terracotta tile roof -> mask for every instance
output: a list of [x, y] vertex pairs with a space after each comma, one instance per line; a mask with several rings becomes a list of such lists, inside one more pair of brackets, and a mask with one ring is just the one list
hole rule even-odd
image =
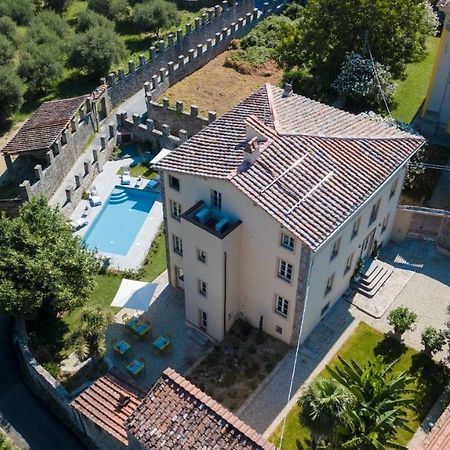
[[[312, 249], [316, 250], [334, 231], [386, 181], [389, 176], [419, 149], [424, 142], [423, 137], [406, 133], [381, 122], [365, 117], [356, 116], [296, 95], [283, 98], [281, 89], [266, 85], [162, 159], [156, 166], [160, 169], [196, 175], [227, 179]], [[246, 140], [246, 127], [267, 138], [255, 163], [243, 170], [243, 151]]]
[[126, 431], [125, 422], [131, 414], [138, 406], [145, 395], [145, 393], [126, 382], [117, 372], [109, 372], [108, 374], [100, 378], [93, 384], [79, 395], [72, 402], [72, 406], [81, 413], [107, 432], [123, 443], [127, 444], [128, 440]]
[[439, 418], [432, 430], [422, 443], [418, 446], [417, 450], [450, 450], [450, 404]]
[[248, 450], [262, 449], [273, 450], [276, 448], [255, 431], [245, 424], [233, 414], [209, 397], [172, 369], [166, 369], [161, 377], [137, 409], [128, 420], [128, 431], [146, 448], [153, 449], [160, 448], [169, 449]]
[[42, 104], [22, 126], [16, 134], [6, 145], [2, 151], [5, 154], [16, 154], [49, 148], [56, 140], [67, 126], [78, 110], [89, 95], [84, 95], [78, 97], [67, 99], [46, 102]]

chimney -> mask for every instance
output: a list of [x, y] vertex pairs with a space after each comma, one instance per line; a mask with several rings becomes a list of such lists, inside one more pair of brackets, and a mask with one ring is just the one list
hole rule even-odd
[[131, 399], [130, 396], [122, 394], [120, 394], [120, 396], [118, 400], [118, 408], [121, 409], [125, 407], [129, 403]]
[[246, 142], [244, 149], [243, 161], [248, 164], [251, 165], [255, 162], [258, 157], [260, 153], [260, 144], [258, 141], [256, 136], [255, 136]]
[[284, 98], [291, 96], [293, 92], [292, 85], [293, 84], [285, 83], [284, 90], [282, 96]]

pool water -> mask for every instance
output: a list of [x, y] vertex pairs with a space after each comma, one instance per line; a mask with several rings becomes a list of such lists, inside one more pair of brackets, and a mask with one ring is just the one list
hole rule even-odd
[[109, 253], [126, 256], [153, 205], [158, 198], [158, 194], [137, 189], [116, 186], [104, 206], [87, 231], [84, 237], [84, 241], [89, 249], [96, 249], [100, 252]]

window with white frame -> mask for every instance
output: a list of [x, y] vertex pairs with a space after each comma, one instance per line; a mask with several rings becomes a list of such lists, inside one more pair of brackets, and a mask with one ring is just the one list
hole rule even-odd
[[220, 210], [221, 208], [222, 210], [222, 194], [219, 192], [215, 190], [211, 190], [211, 205], [212, 207]]
[[207, 313], [204, 311], [200, 310], [200, 329], [206, 332], [207, 330], [207, 324], [208, 326], [207, 319]]
[[204, 281], [200, 279], [198, 281], [199, 292], [202, 296], [207, 297], [207, 283]]
[[287, 317], [288, 312], [289, 302], [288, 300], [281, 296], [277, 295], [276, 297], [276, 301], [275, 310], [276, 312], [284, 317]]
[[390, 213], [388, 213], [383, 220], [382, 224], [381, 233], [383, 233], [387, 228], [389, 221], [390, 217]]
[[283, 279], [290, 282], [292, 278], [293, 267], [292, 264], [280, 259], [279, 262], [278, 272], [278, 276]]
[[380, 205], [380, 200], [379, 200], [373, 205], [372, 209], [371, 214], [369, 221], [369, 225], [371, 225], [377, 218]]
[[338, 240], [337, 238], [333, 244], [333, 246], [331, 254], [330, 260], [332, 260], [338, 255], [339, 251], [340, 243], [341, 239], [339, 237]]
[[181, 208], [181, 204], [175, 201], [171, 201], [171, 213], [173, 218], [179, 221], [181, 220], [181, 215], [182, 211]]
[[351, 240], [352, 240], [358, 235], [360, 224], [360, 218], [359, 218], [354, 221], [353, 226]]
[[180, 183], [179, 179], [171, 175], [169, 175], [169, 186], [173, 189], [177, 191], [180, 191]]
[[294, 249], [294, 242], [295, 242], [293, 237], [286, 233], [282, 232], [281, 235], [281, 245], [289, 250], [293, 251]]
[[198, 260], [205, 264], [206, 264], [207, 258], [207, 254], [204, 250], [200, 249], [197, 249], [197, 254]]
[[390, 192], [389, 198], [392, 198], [395, 194], [397, 189], [398, 181], [398, 177], [397, 180], [396, 178], [392, 184]]
[[352, 266], [354, 254], [353, 253], [347, 258], [345, 267], [344, 274], [347, 274], [351, 268]]
[[334, 273], [328, 278], [325, 291], [325, 295], [329, 293], [332, 290], [334, 281]]
[[173, 251], [181, 256], [183, 255], [183, 246], [182, 239], [179, 237], [175, 235], [173, 235]]

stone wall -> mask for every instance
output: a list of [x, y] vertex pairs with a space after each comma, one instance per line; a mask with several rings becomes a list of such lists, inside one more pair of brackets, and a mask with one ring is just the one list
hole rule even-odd
[[134, 61], [130, 61], [127, 75], [122, 68], [116, 73], [108, 75], [108, 93], [113, 104], [117, 105], [140, 90], [145, 81], [150, 81], [153, 98], [157, 98], [172, 85], [194, 72], [213, 59], [228, 48], [231, 41], [242, 37], [250, 31], [259, 21], [270, 13], [275, 12], [283, 7], [284, 2], [272, 3], [271, 8], [266, 2], [262, 12], [254, 7], [254, 0], [243, 0], [239, 3], [235, 3], [230, 7], [226, 1], [222, 2], [222, 6], [217, 5], [202, 16], [195, 19], [194, 30], [191, 24], [187, 24], [185, 32], [178, 30], [176, 37], [169, 34], [167, 44], [160, 40], [158, 50], [154, 47], [150, 47], [150, 59], [146, 59], [144, 55], [140, 55], [138, 66]]

